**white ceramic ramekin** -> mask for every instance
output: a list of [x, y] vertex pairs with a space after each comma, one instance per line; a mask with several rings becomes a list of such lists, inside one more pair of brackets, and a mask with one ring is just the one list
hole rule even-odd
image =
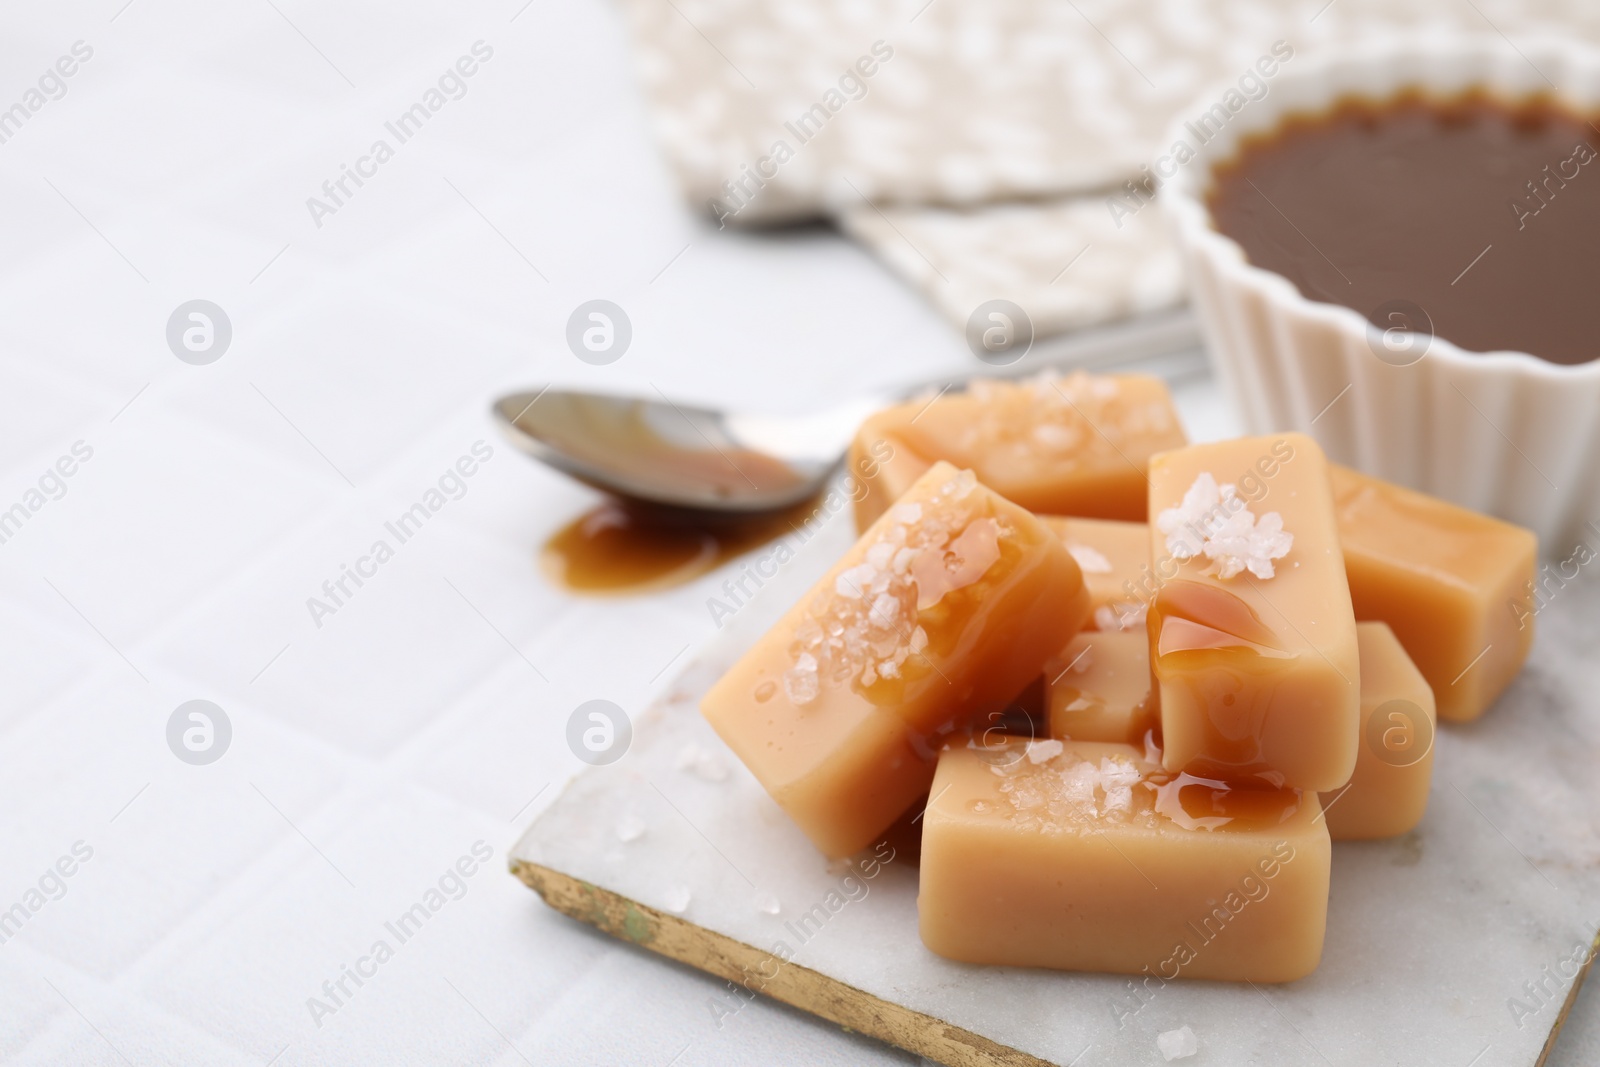
[[[1427, 340], [1420, 359], [1390, 351], [1363, 316], [1345, 307], [1307, 300], [1287, 278], [1249, 264], [1239, 245], [1215, 230], [1204, 201], [1215, 165], [1233, 156], [1242, 136], [1270, 131], [1291, 113], [1317, 112], [1349, 94], [1382, 99], [1410, 86], [1445, 95], [1479, 85], [1504, 98], [1519, 99], [1560, 86], [1557, 98], [1579, 108], [1600, 110], [1600, 52], [1566, 44], [1462, 38], [1431, 42], [1395, 41], [1316, 56], [1296, 56], [1268, 79], [1266, 96], [1248, 102], [1161, 187], [1160, 197], [1185, 257], [1193, 299], [1215, 364], [1251, 433], [1297, 430], [1314, 435], [1334, 460], [1534, 529], [1545, 554], [1565, 557], [1580, 539], [1595, 541], [1600, 527], [1600, 361], [1567, 367], [1518, 352], [1472, 353], [1436, 336]], [[1174, 122], [1167, 144], [1197, 140], [1185, 125], [1237, 86], [1219, 86]], [[1424, 339], [1396, 335], [1400, 348]]]

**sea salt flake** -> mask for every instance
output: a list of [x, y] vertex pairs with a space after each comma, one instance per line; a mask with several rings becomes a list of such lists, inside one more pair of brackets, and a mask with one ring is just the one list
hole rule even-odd
[[898, 598], [887, 592], [882, 592], [874, 599], [870, 612], [871, 619], [874, 625], [884, 628], [895, 628], [899, 622], [899, 618], [901, 614], [901, 604]]
[[1047, 451], [1065, 451], [1074, 447], [1078, 442], [1080, 435], [1072, 428], [1053, 422], [1045, 422], [1037, 425], [1033, 428], [1030, 435], [1033, 441]]
[[1097, 627], [1100, 631], [1109, 632], [1142, 629], [1146, 624], [1148, 605], [1142, 602], [1119, 601], [1095, 607], [1094, 618]]
[[691, 893], [687, 886], [677, 885], [668, 888], [663, 896], [662, 903], [663, 909], [674, 914], [683, 914], [687, 909], [691, 900]]
[[1120, 387], [1115, 378], [1108, 376], [1086, 376], [1084, 382], [1090, 393], [1096, 400], [1105, 401], [1116, 398], [1120, 392]]
[[1027, 757], [1029, 762], [1036, 765], [1047, 761], [1061, 754], [1064, 749], [1064, 744], [1059, 740], [1053, 739], [1029, 741], [1027, 745]]
[[1138, 768], [1130, 763], [1110, 757], [1102, 757], [1100, 765], [1100, 772], [1103, 782], [1120, 786], [1126, 785], [1130, 786], [1139, 782], [1142, 778], [1142, 774]]
[[1060, 778], [1063, 798], [1078, 818], [1094, 818], [1099, 814], [1096, 805], [1096, 788], [1099, 778], [1098, 769], [1091, 763], [1077, 763], [1062, 772]]
[[638, 839], [644, 835], [647, 829], [647, 824], [635, 814], [629, 813], [618, 820], [614, 830], [616, 837], [624, 843], [631, 842]]
[[695, 743], [691, 742], [680, 749], [676, 763], [676, 769], [710, 782], [724, 782], [729, 776], [728, 766], [716, 754]]
[[1187, 560], [1203, 555], [1210, 561], [1207, 572], [1225, 580], [1247, 570], [1259, 580], [1274, 577], [1273, 561], [1287, 555], [1293, 546], [1293, 535], [1284, 531], [1280, 513], [1269, 512], [1257, 518], [1231, 484], [1219, 485], [1209, 472], [1201, 472], [1187, 491], [1178, 507], [1165, 509], [1156, 518], [1157, 527], [1166, 537], [1166, 549], [1173, 558]]
[[1101, 788], [1105, 796], [1103, 813], [1109, 816], [1126, 816], [1132, 812], [1132, 789], [1143, 779], [1138, 769], [1129, 764], [1103, 757], [1100, 767]]
[[783, 684], [786, 697], [796, 706], [804, 706], [816, 700], [820, 692], [820, 684], [816, 666], [816, 660], [808, 654], [802, 654], [802, 658], [811, 661], [811, 668], [798, 665], [787, 670], [783, 676]]
[[870, 564], [861, 564], [841, 572], [835, 582], [835, 591], [839, 596], [852, 599], [859, 599], [863, 594], [863, 590], [870, 585], [878, 570]]
[[917, 523], [922, 518], [923, 512], [921, 503], [902, 503], [894, 506], [891, 512], [891, 516], [896, 522], [908, 525]]
[[763, 893], [758, 896], [756, 903], [757, 909], [764, 914], [776, 916], [782, 911], [779, 900], [773, 893]]
[[1206, 522], [1221, 506], [1221, 494], [1214, 477], [1208, 472], [1202, 472], [1196, 478], [1177, 507], [1165, 509], [1157, 516], [1156, 523], [1158, 529], [1167, 536], [1166, 545], [1168, 551], [1175, 559], [1186, 560], [1199, 556], [1203, 550], [1205, 535], [1199, 524]]
[[1084, 573], [1104, 574], [1113, 572], [1113, 567], [1109, 559], [1102, 553], [1090, 546], [1079, 543], [1067, 543], [1066, 548]]
[[1179, 1029], [1160, 1033], [1157, 1037], [1157, 1046], [1165, 1061], [1170, 1062], [1177, 1059], [1185, 1058], [1195, 1055], [1198, 1050], [1197, 1038], [1191, 1027], [1185, 1025]]

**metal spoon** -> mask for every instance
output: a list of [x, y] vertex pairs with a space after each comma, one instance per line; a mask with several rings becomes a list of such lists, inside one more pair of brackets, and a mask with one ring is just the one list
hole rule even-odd
[[[653, 504], [726, 514], [764, 512], [791, 506], [818, 493], [843, 457], [860, 422], [877, 409], [922, 393], [932, 395], [966, 387], [971, 377], [924, 382], [902, 388], [863, 393], [823, 411], [800, 416], [757, 415], [680, 404], [659, 393], [655, 399], [553, 389], [511, 393], [495, 401], [490, 412], [510, 441], [529, 455], [604, 492]], [[982, 377], [1019, 377], [1057, 365], [1099, 369], [1181, 352], [1188, 358], [1179, 369], [1192, 369], [1198, 355], [1193, 320], [1185, 313], [1157, 320], [1081, 333], [1005, 366], [986, 366]]]

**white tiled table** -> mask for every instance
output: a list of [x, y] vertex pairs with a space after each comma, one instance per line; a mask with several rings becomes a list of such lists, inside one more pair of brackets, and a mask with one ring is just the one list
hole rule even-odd
[[[0, 110], [79, 39], [95, 54], [0, 150], [0, 510], [11, 507], [78, 440], [94, 454], [0, 549], [0, 909], [12, 907], [78, 841], [94, 851], [0, 948], [0, 1059], [8, 1063], [895, 1063], [906, 1057], [765, 1002], [718, 1031], [706, 1006], [716, 983], [614, 943], [547, 910], [503, 869], [507, 844], [579, 764], [562, 740], [568, 712], [593, 697], [640, 709], [714, 627], [703, 603], [718, 578], [643, 599], [579, 601], [550, 588], [533, 562], [540, 540], [593, 498], [502, 445], [483, 414], [496, 391], [547, 381], [802, 410], [856, 386], [964, 366], [962, 346], [922, 303], [849, 244], [821, 231], [761, 239], [715, 233], [686, 213], [650, 144], [616, 13], [601, 3], [311, 4], [301, 0], [223, 4], [109, 0], [0, 16]], [[479, 39], [495, 52], [453, 100], [318, 229], [304, 205]], [[465, 487], [319, 627], [306, 605], [480, 439], [495, 450]], [[307, 1003], [357, 961], [480, 840], [494, 853], [405, 943], [318, 1021]], [[634, 323], [634, 346], [610, 367], [584, 365], [562, 343], [567, 314], [594, 296], [621, 303]], [[211, 366], [187, 366], [166, 348], [164, 325], [177, 304], [198, 296], [224, 307], [234, 327], [231, 348]], [[168, 750], [166, 722], [178, 704], [199, 697], [225, 709], [234, 737], [220, 762], [191, 767]]]

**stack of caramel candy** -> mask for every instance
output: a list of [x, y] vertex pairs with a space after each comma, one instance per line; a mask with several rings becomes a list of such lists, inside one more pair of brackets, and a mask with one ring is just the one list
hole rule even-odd
[[965, 962], [1263, 982], [1291, 981], [1316, 969], [1324, 937], [1333, 840], [1404, 835], [1423, 817], [1432, 773], [1436, 721], [1479, 717], [1520, 670], [1532, 638], [1531, 613], [1519, 611], [1537, 563], [1531, 532], [1329, 463], [1314, 440], [1294, 432], [1190, 445], [1159, 378], [1076, 374], [1015, 383], [979, 382], [964, 393], [882, 410], [862, 424], [853, 449], [877, 472], [857, 494], [858, 543], [707, 694], [701, 708], [715, 730], [824, 854], [847, 857], [895, 833], [920, 833], [919, 931], [930, 951]]

